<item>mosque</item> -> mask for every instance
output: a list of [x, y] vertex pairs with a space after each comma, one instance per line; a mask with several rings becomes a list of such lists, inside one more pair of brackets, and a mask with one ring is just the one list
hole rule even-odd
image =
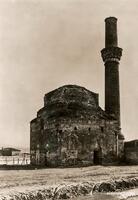
[[124, 157], [124, 137], [121, 132], [120, 115], [119, 65], [122, 54], [122, 49], [118, 47], [117, 28], [117, 19], [114, 17], [105, 18], [105, 47], [101, 52], [102, 57], [105, 69], [105, 111], [99, 105], [99, 98], [98, 94], [88, 90], [84, 87], [73, 85], [65, 85], [44, 95], [44, 106], [37, 113], [37, 117], [30, 122], [30, 145], [31, 163], [32, 165], [47, 166], [52, 166], [56, 167], [61, 166], [84, 166], [98, 164], [114, 163], [120, 160]]

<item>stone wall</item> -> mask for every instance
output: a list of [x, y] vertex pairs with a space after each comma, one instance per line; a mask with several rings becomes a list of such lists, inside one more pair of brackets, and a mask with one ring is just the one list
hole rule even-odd
[[[41, 119], [35, 126], [32, 122], [32, 129], [31, 142], [32, 140], [31, 151], [35, 153], [37, 158], [37, 164], [48, 165], [52, 166], [65, 165], [83, 165], [97, 164], [101, 164], [115, 161], [117, 158], [117, 140], [115, 132], [115, 126], [113, 122], [103, 120], [99, 121], [98, 120], [92, 121], [88, 121], [79, 120], [77, 123], [77, 120], [73, 121], [73, 120], [68, 121], [63, 120], [59, 120], [56, 124], [55, 121], [49, 123], [45, 123], [42, 130], [41, 123]], [[35, 129], [36, 126], [36, 130]]]

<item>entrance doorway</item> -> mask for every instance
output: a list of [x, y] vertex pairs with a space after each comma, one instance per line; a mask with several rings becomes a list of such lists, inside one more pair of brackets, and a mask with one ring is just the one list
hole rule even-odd
[[94, 150], [94, 154], [93, 159], [94, 164], [97, 165], [102, 164], [102, 150], [100, 149], [98, 150]]

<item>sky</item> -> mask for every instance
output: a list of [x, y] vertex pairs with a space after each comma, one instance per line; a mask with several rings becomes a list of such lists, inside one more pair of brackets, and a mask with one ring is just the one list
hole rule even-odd
[[43, 100], [44, 94], [65, 84], [76, 84], [84, 87], [94, 92], [99, 93], [100, 105], [104, 110], [104, 65], [102, 60], [100, 51], [104, 48], [105, 28], [104, 18], [114, 16], [118, 18], [118, 46], [123, 48], [123, 55], [120, 64], [120, 80], [121, 116], [122, 132], [127, 140], [129, 140], [137, 138], [138, 130], [137, 120], [138, 118], [138, 89], [137, 85], [138, 81], [138, 11], [137, 13], [138, 4], [138, 0], [105, 0], [14, 0], [0, 0], [0, 146], [29, 147], [30, 139], [30, 121], [35, 118], [38, 110], [43, 107]]

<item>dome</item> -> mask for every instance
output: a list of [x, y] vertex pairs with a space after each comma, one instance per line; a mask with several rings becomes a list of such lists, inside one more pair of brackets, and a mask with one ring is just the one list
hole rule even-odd
[[98, 107], [99, 109], [98, 98], [98, 94], [92, 92], [83, 87], [75, 85], [65, 85], [46, 94], [44, 98], [44, 108], [38, 112], [39, 115], [41, 111], [42, 112], [45, 113], [45, 117], [48, 119], [49, 119], [53, 118], [56, 119], [60, 117], [69, 118], [82, 118], [94, 115], [97, 109]]
[[83, 104], [87, 106], [91, 106], [93, 107], [98, 106], [98, 94], [90, 91], [83, 87], [75, 85], [64, 85], [66, 86], [59, 87], [59, 88], [52, 91], [46, 94], [44, 98], [44, 106], [49, 106], [50, 104], [57, 103], [62, 103], [66, 104], [73, 103]]

